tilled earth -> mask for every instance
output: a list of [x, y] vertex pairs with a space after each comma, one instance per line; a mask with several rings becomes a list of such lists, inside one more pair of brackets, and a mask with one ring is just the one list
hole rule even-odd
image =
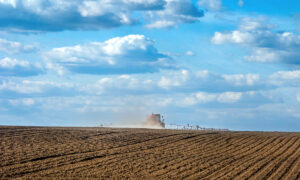
[[132, 129], [94, 128], [28, 127], [12, 127], [0, 126], [0, 179], [42, 179], [81, 179], [85, 178], [96, 179], [212, 179], [285, 179], [289, 180], [300, 179], [300, 133], [258, 132], [236, 132], [169, 130]]

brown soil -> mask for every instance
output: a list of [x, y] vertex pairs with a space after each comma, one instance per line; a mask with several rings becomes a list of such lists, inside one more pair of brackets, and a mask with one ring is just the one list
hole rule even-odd
[[29, 179], [58, 179], [81, 179], [85, 178], [96, 179], [200, 179], [300, 179], [300, 133], [258, 132], [233, 132], [170, 130], [130, 129], [90, 128], [66, 128], [32, 127], [10, 127], [0, 126], [0, 179], [20, 178]]

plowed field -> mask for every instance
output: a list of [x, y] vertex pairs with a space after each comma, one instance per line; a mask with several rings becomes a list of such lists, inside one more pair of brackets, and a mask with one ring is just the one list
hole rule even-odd
[[0, 179], [19, 178], [30, 179], [43, 178], [55, 179], [59, 178], [76, 179], [90, 178], [105, 179], [224, 179], [300, 179], [300, 133], [256, 132], [234, 132], [167, 130], [129, 129], [95, 128], [58, 128], [36, 127], [9, 127], [1, 126], [0, 131]]

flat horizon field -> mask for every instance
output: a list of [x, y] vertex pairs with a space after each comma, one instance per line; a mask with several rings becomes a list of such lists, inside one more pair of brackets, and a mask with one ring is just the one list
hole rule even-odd
[[139, 179], [143, 178], [154, 179], [228, 179], [300, 179], [300, 133], [294, 132], [209, 131], [156, 129], [103, 128], [97, 127], [92, 128], [66, 127], [32, 127], [10, 126], [0, 126], [0, 179], [27, 179], [46, 178], [55, 179], [59, 178], [74, 179], [92, 178], [103, 179]]

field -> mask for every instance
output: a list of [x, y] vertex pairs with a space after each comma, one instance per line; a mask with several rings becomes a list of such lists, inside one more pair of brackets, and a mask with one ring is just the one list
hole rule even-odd
[[57, 177], [71, 179], [93, 178], [102, 179], [178, 179], [184, 178], [193, 179], [300, 179], [300, 133], [258, 132], [231, 132], [172, 130], [126, 129], [98, 128], [58, 128], [38, 127], [10, 127], [0, 126], [0, 179], [19, 178], [29, 179], [43, 178], [56, 179]]

